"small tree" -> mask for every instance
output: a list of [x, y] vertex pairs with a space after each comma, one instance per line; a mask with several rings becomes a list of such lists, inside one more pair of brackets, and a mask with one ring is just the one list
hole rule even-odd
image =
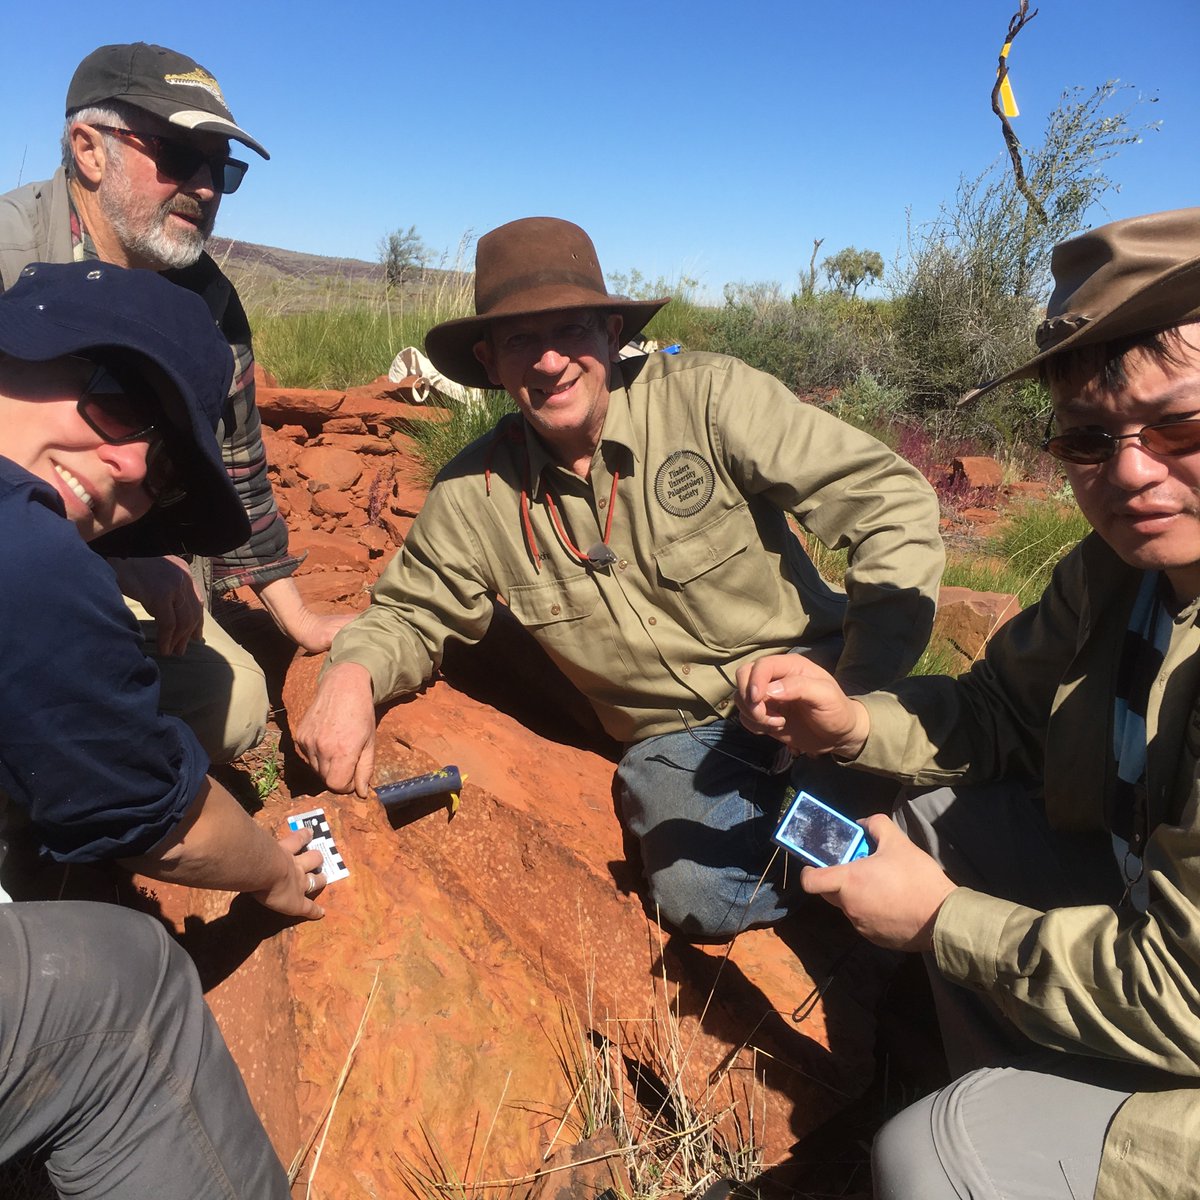
[[399, 229], [390, 232], [380, 239], [378, 248], [379, 260], [384, 267], [386, 285], [389, 289], [397, 288], [422, 271], [430, 257], [430, 252], [417, 233], [415, 225], [411, 225], [407, 230]]
[[822, 267], [833, 288], [840, 293], [855, 296], [859, 286], [866, 280], [877, 281], [883, 276], [884, 262], [879, 252], [872, 250], [859, 250], [850, 246], [823, 260]]
[[[1138, 125], [1132, 120], [1138, 102], [1121, 106], [1126, 89], [1113, 80], [1090, 91], [1077, 88], [1065, 91], [1047, 121], [1042, 143], [1025, 148], [1024, 191], [1017, 187], [1005, 157], [976, 178], [961, 178], [956, 196], [931, 223], [911, 231], [907, 259], [890, 282], [896, 302], [894, 331], [907, 365], [905, 386], [916, 399], [937, 408], [952, 403], [971, 388], [1006, 371], [1026, 356], [1050, 286], [1049, 264], [1051, 247], [1087, 227], [1089, 213], [1116, 185], [1105, 164], [1158, 124]], [[1031, 410], [1013, 424], [1035, 434], [1041, 415], [1038, 388], [1021, 393]], [[1033, 195], [1045, 220], [1027, 201]]]

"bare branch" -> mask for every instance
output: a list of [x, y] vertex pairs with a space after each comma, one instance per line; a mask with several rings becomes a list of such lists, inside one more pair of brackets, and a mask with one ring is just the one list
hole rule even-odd
[[1003, 109], [1000, 98], [1001, 90], [1008, 73], [1008, 60], [1006, 52], [1019, 32], [1038, 14], [1038, 9], [1028, 12], [1028, 0], [1019, 0], [1019, 9], [1010, 19], [1004, 49], [999, 56], [997, 77], [991, 95], [991, 108], [1001, 122], [1003, 135], [1012, 164], [1015, 184], [1020, 193], [1025, 197], [1030, 211], [1044, 224], [1048, 221], [1044, 208], [1026, 179], [1022, 160], [1020, 143]]

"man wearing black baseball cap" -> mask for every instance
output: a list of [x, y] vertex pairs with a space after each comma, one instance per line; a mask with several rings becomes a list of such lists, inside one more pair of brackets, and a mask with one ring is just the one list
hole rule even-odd
[[[101, 46], [80, 63], [67, 89], [62, 168], [48, 181], [28, 185], [0, 197], [0, 287], [10, 287], [28, 262], [93, 260], [152, 270], [202, 297], [231, 349], [234, 371], [223, 432], [223, 459], [236, 480], [243, 508], [254, 515], [253, 533], [223, 554], [194, 560], [191, 573], [179, 559], [125, 557], [120, 534], [106, 547], [163, 675], [163, 705], [188, 720], [215, 761], [228, 761], [256, 744], [266, 727], [266, 682], [256, 663], [206, 612], [210, 593], [245, 584], [253, 586], [283, 631], [309, 651], [323, 650], [348, 617], [316, 614], [304, 602], [291, 577], [300, 561], [288, 553], [288, 532], [272, 495], [254, 394], [252, 333], [235, 289], [205, 250], [222, 196], [237, 189], [247, 169], [247, 162], [229, 155], [230, 138], [267, 158], [264, 147], [236, 123], [215, 76], [189, 57], [164, 47], [140, 43]], [[220, 690], [225, 704], [215, 707], [209, 697]]]
[[1060, 463], [1092, 532], [1059, 563], [1042, 598], [993, 634], [982, 659], [957, 679], [926, 676], [850, 699], [821, 669], [795, 656], [765, 658], [738, 673], [743, 723], [806, 754], [828, 753], [874, 774], [938, 788], [910, 794], [895, 815], [865, 822], [876, 848], [857, 863], [802, 871], [801, 886], [841, 907], [859, 931], [880, 945], [926, 953], [953, 1082], [901, 1113], [880, 1131], [874, 1150], [875, 1194], [882, 1197], [1092, 1197], [1096, 1200], [1196, 1196], [1200, 1149], [1200, 207], [1127, 218], [1088, 231], [1055, 247], [1051, 263], [1056, 284], [1030, 360], [980, 391], [1020, 378], [1042, 378], [1054, 404], [1042, 447]]
[[[232, 359], [202, 300], [150, 273], [93, 263], [31, 264], [0, 299], [0, 628], [0, 815], [24, 818], [23, 836], [60, 863], [119, 862], [150, 876], [193, 886], [247, 892], [283, 916], [319, 918], [320, 852], [307, 850], [304, 833], [271, 838], [207, 772], [208, 759], [186, 723], [160, 713], [157, 676], [108, 564], [90, 549], [122, 532], [128, 551], [220, 553], [246, 536], [247, 519], [213, 436], [229, 387]], [[287, 1197], [287, 1182], [206, 1009], [188, 959], [147, 919], [109, 905], [0, 903], [0, 1161], [34, 1144], [49, 1150], [49, 1172], [64, 1193], [98, 1198], [123, 1195]]]

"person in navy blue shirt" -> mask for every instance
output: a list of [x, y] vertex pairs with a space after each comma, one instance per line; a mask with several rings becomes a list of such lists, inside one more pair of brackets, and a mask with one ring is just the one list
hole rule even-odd
[[[247, 892], [280, 915], [313, 919], [323, 914], [313, 897], [325, 883], [306, 831], [271, 837], [207, 774], [208, 760], [187, 724], [159, 712], [158, 676], [102, 551], [127, 554], [218, 553], [245, 540], [247, 518], [221, 462], [215, 431], [229, 387], [232, 359], [202, 300], [151, 273], [86, 262], [29, 266], [0, 302], [0, 787], [10, 815], [24, 817], [44, 854], [65, 863], [115, 860], [152, 877], [194, 886]], [[0, 903], [0, 1162], [32, 1146], [48, 1152], [48, 1171], [59, 1192], [76, 1196], [287, 1197], [284, 1175], [202, 999], [193, 967], [155, 921], [108, 904]]]

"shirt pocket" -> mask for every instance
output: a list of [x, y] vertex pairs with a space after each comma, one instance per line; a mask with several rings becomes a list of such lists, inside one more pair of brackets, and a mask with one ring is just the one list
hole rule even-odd
[[656, 564], [665, 589], [678, 599], [681, 620], [692, 628], [699, 639], [710, 649], [732, 650], [740, 647], [763, 627], [771, 617], [778, 598], [777, 586], [768, 576], [772, 563], [761, 551], [761, 538], [747, 503], [743, 502], [700, 528], [691, 531], [655, 551]]
[[594, 613], [599, 599], [597, 586], [586, 571], [567, 577], [511, 586], [505, 596], [507, 604], [520, 623], [539, 640], [551, 643], [579, 636], [581, 628]]

